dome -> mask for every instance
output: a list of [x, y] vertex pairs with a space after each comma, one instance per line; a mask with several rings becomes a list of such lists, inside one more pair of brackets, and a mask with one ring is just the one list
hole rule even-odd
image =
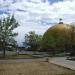
[[[67, 31], [71, 29], [71, 26], [69, 24], [59, 24], [59, 23], [49, 28], [47, 31], [44, 33], [44, 37], [46, 37], [47, 36], [47, 34], [50, 34], [48, 36], [51, 35], [51, 33], [63, 32], [63, 31]], [[46, 35], [46, 36], [45, 35]]]
[[71, 35], [70, 35], [72, 30], [72, 26], [68, 24], [64, 24], [63, 22], [59, 22], [58, 24], [54, 25], [51, 27], [44, 33], [43, 38], [43, 48], [46, 49], [53, 49], [53, 48], [57, 49], [55, 48], [59, 49], [63, 49], [66, 43], [68, 46], [71, 42]]
[[71, 29], [71, 25], [63, 23], [61, 17], [59, 20], [59, 23], [51, 27], [46, 31], [44, 35], [47, 33], [50, 33], [52, 30], [52, 32], [56, 32], [65, 31], [66, 30], [67, 31]]
[[51, 27], [46, 31], [44, 35], [47, 33], [50, 33], [51, 31], [55, 32], [56, 30], [56, 32], [65, 31], [66, 29], [66, 31], [71, 29], [71, 26], [68, 24], [57, 24]]

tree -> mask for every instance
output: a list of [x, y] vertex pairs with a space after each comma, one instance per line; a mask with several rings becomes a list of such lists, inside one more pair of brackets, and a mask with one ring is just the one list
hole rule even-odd
[[41, 40], [42, 40], [42, 36], [37, 34], [36, 35], [34, 31], [32, 31], [27, 34], [25, 34], [25, 42], [22, 43], [26, 46], [29, 47], [30, 47], [31, 50], [35, 50], [40, 48]]
[[61, 29], [59, 33], [59, 30], [55, 29], [56, 30], [53, 30], [49, 32], [48, 31], [45, 35], [44, 33], [42, 44], [43, 49], [44, 49], [49, 52], [53, 55], [57, 54], [55, 53], [63, 52], [65, 48], [64, 46], [65, 42], [65, 35], [63, 31]]
[[47, 33], [46, 31], [43, 37], [43, 48], [51, 52], [54, 52], [59, 51], [60, 52], [62, 51], [65, 52], [63, 51], [68, 52], [72, 51], [74, 54], [75, 44], [75, 26], [73, 25], [62, 24], [58, 24], [54, 26], [47, 30]]
[[72, 56], [75, 56], [75, 25], [72, 24], [71, 26], [70, 35], [70, 51]]
[[13, 30], [19, 26], [18, 22], [16, 22], [16, 18], [15, 20], [14, 16], [10, 16], [12, 17], [8, 16], [7, 18], [0, 19], [0, 43], [1, 41], [0, 45], [3, 51], [3, 55], [5, 58], [5, 53], [6, 49], [10, 47], [10, 48], [14, 46], [15, 44], [16, 46], [16, 40], [15, 42], [14, 37], [18, 35], [18, 33], [14, 33]]

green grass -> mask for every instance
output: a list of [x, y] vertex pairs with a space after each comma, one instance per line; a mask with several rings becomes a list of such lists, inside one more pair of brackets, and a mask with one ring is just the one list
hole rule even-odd
[[1, 55], [0, 59], [32, 59], [38, 58], [40, 57], [33, 56], [29, 54], [21, 54], [23, 55], [19, 54], [21, 55], [6, 55], [5, 58], [3, 58]]

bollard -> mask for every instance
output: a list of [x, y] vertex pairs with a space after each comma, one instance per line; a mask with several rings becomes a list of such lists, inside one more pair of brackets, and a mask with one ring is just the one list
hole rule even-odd
[[49, 62], [49, 58], [47, 56], [46, 61], [47, 62]]

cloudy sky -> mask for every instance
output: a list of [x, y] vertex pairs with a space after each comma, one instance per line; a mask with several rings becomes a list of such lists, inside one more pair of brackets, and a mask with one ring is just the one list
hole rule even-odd
[[20, 26], [16, 29], [14, 31], [19, 33], [18, 37], [16, 37], [17, 42], [18, 40], [19, 45], [23, 44], [20, 42], [23, 42], [25, 33], [28, 33], [30, 31], [34, 31], [38, 34], [42, 34], [51, 26], [53, 26], [51, 25], [59, 22], [59, 18], [62, 18], [65, 23], [75, 23], [75, 0], [0, 0], [0, 18], [7, 17], [9, 14], [11, 14], [9, 15], [14, 14], [15, 17], [18, 22], [19, 22]]

